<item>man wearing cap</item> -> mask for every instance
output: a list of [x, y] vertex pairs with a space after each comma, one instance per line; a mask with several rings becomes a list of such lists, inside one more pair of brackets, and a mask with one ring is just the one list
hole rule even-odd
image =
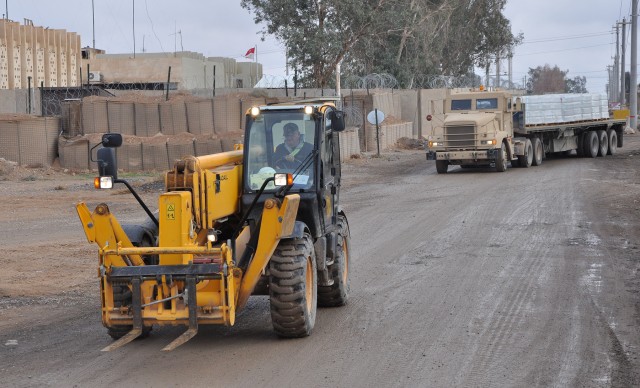
[[312, 152], [313, 148], [312, 144], [302, 141], [298, 126], [294, 123], [287, 123], [284, 127], [284, 143], [277, 146], [274, 155], [275, 164], [276, 168], [293, 169], [297, 168], [308, 155]]

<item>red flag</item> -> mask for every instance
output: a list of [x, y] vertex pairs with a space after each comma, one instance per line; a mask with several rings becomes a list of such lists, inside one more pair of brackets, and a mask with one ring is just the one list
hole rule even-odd
[[246, 51], [245, 58], [253, 59], [255, 54], [255, 47], [251, 47], [247, 52]]

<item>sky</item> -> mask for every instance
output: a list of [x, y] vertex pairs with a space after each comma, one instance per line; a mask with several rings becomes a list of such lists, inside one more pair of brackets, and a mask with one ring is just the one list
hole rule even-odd
[[[605, 92], [608, 81], [607, 66], [613, 66], [616, 49], [616, 35], [613, 26], [624, 18], [629, 22], [631, 11], [631, 0], [508, 0], [504, 13], [511, 22], [513, 34], [524, 33], [524, 43], [515, 49], [512, 66], [513, 82], [521, 84], [529, 69], [548, 64], [552, 67], [556, 65], [562, 70], [569, 70], [568, 77], [583, 76], [587, 77], [587, 89], [593, 93]], [[630, 37], [631, 25], [627, 26], [626, 71], [630, 70]], [[501, 73], [508, 68], [506, 60], [501, 66]]]
[[[262, 26], [254, 24], [252, 13], [240, 7], [240, 1], [234, 0], [93, 0], [93, 13], [91, 0], [6, 0], [0, 4], [3, 15], [8, 11], [9, 18], [22, 23], [24, 18], [32, 20], [34, 25], [80, 33], [83, 47], [93, 46], [92, 15], [95, 15], [95, 47], [110, 53], [130, 53], [134, 51], [134, 26], [135, 28], [135, 52], [154, 52], [193, 51], [209, 56], [223, 56], [245, 61], [244, 55], [249, 48], [257, 45], [258, 61], [263, 64], [263, 74], [282, 78], [285, 74], [285, 48], [271, 36], [261, 41]], [[605, 92], [608, 81], [607, 66], [613, 65], [616, 37], [612, 26], [624, 17], [630, 19], [631, 0], [508, 0], [504, 13], [511, 22], [513, 34], [524, 33], [524, 43], [515, 48], [512, 67], [513, 82], [522, 83], [529, 69], [548, 64], [569, 71], [568, 77], [586, 76], [589, 92]], [[630, 25], [627, 30], [627, 71], [630, 63]], [[500, 65], [505, 75], [508, 67], [506, 60]]]

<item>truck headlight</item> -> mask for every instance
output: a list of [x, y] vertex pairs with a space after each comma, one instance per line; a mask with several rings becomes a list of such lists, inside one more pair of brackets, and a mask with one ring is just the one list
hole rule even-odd
[[441, 140], [440, 142], [434, 141], [429, 141], [428, 146], [430, 148], [435, 147], [444, 146], [444, 144]]
[[495, 139], [490, 139], [492, 140], [483, 140], [481, 141], [481, 145], [496, 145], [497, 143]]

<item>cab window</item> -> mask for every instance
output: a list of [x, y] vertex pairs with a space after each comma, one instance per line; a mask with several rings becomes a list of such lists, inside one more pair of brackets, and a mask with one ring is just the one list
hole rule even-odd
[[451, 110], [471, 110], [471, 99], [464, 99], [460, 100], [452, 100], [451, 103]]
[[476, 102], [476, 109], [479, 110], [498, 109], [498, 103], [497, 98], [488, 98], [484, 99], [477, 99]]

